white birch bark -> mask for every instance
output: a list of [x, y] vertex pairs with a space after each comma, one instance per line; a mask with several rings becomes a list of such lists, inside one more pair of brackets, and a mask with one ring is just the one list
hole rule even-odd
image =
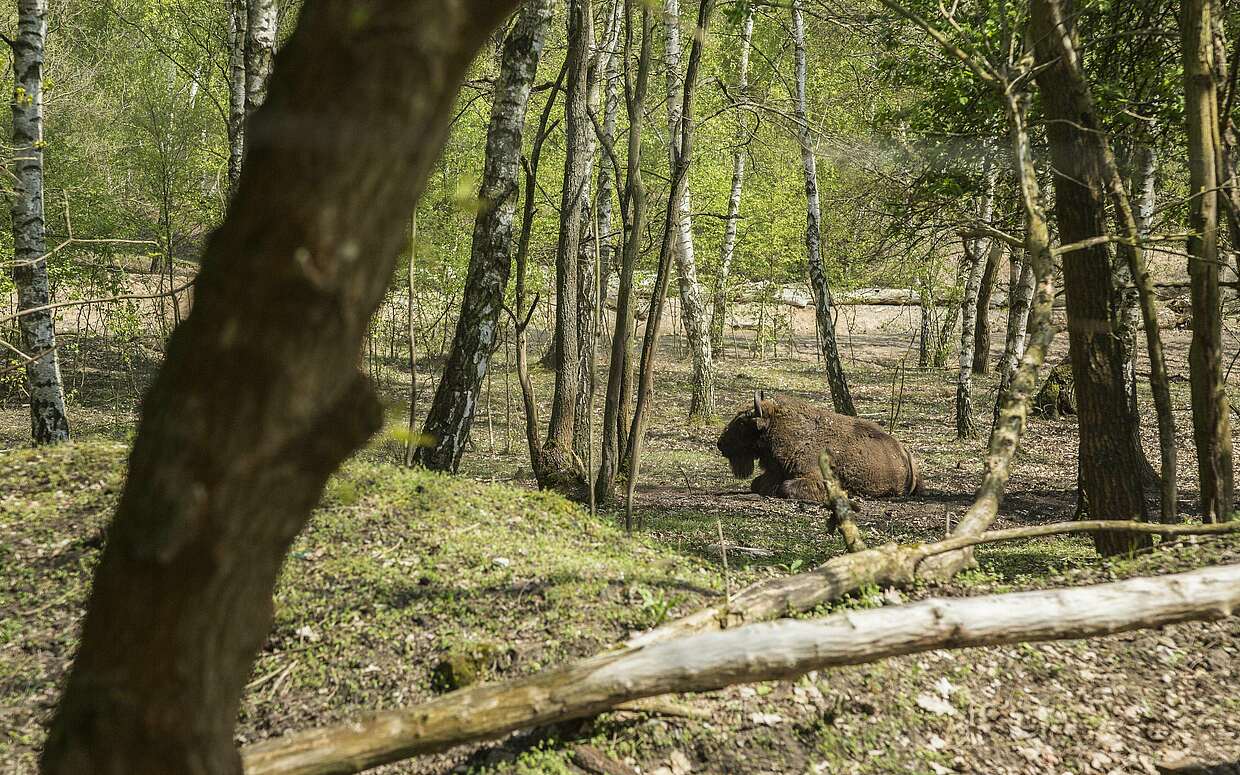
[[551, 0], [528, 0], [504, 41], [488, 126], [483, 176], [478, 197], [483, 206], [475, 218], [468, 272], [452, 346], [422, 432], [431, 442], [415, 451], [415, 460], [429, 469], [455, 472], [459, 466], [477, 409], [480, 389], [496, 345], [501, 312], [512, 263], [513, 221], [517, 200], [523, 132], [530, 92], [538, 67], [551, 14]]
[[247, 12], [245, 58], [246, 74], [246, 116], [251, 115], [265, 100], [274, 58], [278, 17], [278, 0], [247, 0]]
[[805, 180], [807, 208], [806, 244], [809, 273], [815, 302], [816, 320], [821, 348], [835, 411], [842, 414], [857, 415], [839, 355], [835, 331], [835, 318], [832, 297], [821, 255], [820, 208], [817, 184], [816, 161], [812, 145], [806, 105], [806, 88], [807, 68], [804, 26], [801, 0], [793, 0], [792, 11], [794, 43], [796, 93], [796, 115]]
[[[960, 311], [961, 319], [961, 339], [956, 400], [956, 426], [958, 438], [972, 438], [978, 435], [972, 414], [971, 384], [977, 316], [976, 309], [982, 271], [986, 260], [983, 254], [985, 243], [980, 239], [973, 239], [966, 245], [965, 256], [966, 261], [964, 295]], [[978, 216], [981, 223], [989, 224], [993, 214], [994, 197], [997, 171], [988, 157], [984, 163], [984, 189], [980, 204]]]
[[[690, 188], [686, 180], [683, 195], [677, 205], [674, 227], [678, 232], [673, 247], [678, 269], [679, 292], [693, 365], [693, 389], [689, 414], [691, 419], [704, 421], [714, 416], [714, 388], [713, 361], [707, 314], [697, 274], [692, 232]], [[680, 152], [680, 136], [682, 100], [681, 96], [679, 7], [678, 0], [665, 0], [664, 11], [666, 73], [668, 99], [669, 155], [673, 169]]]
[[234, 191], [240, 176], [244, 154], [244, 125], [246, 113], [247, 75], [246, 59], [247, 21], [248, 14], [246, 0], [231, 0], [229, 20], [229, 53], [228, 74], [229, 108], [228, 118], [229, 156], [228, 174], [230, 193]]
[[[43, 161], [43, 63], [47, 7], [46, 0], [18, 0], [18, 35], [12, 44], [15, 80], [12, 104], [13, 134], [13, 172], [18, 185], [11, 204], [14, 246], [13, 278], [18, 295], [18, 311], [47, 306], [50, 300], [45, 237]], [[32, 426], [32, 441], [37, 445], [63, 442], [70, 438], [57, 351], [54, 312], [43, 311], [22, 315], [19, 320], [24, 351], [32, 360], [26, 364]]]
[[[739, 120], [733, 162], [733, 173], [719, 267], [715, 285], [712, 314], [711, 337], [712, 348], [722, 347], [727, 307], [727, 288], [735, 247], [740, 206], [746, 162], [745, 145], [745, 128]], [[737, 99], [744, 102], [748, 95], [748, 81], [749, 59], [754, 22], [753, 9], [750, 5], [742, 25], [738, 70]]]

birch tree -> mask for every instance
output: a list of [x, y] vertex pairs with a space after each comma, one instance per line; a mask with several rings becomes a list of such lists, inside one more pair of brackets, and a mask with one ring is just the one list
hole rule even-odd
[[835, 410], [841, 414], [856, 415], [856, 411], [840, 358], [835, 333], [835, 316], [833, 300], [821, 255], [820, 212], [815, 155], [811, 140], [811, 132], [807, 117], [806, 98], [806, 85], [807, 69], [804, 24], [801, 0], [792, 0], [792, 13], [795, 55], [796, 115], [805, 181], [807, 205], [806, 246], [809, 272], [814, 298], [819, 340]]
[[240, 175], [244, 154], [244, 123], [246, 114], [247, 82], [246, 50], [248, 13], [246, 0], [230, 0], [228, 35], [229, 56], [227, 74], [229, 100], [227, 122], [229, 141], [229, 157], [228, 176], [230, 193], [235, 190]]
[[245, 102], [247, 116], [251, 115], [265, 101], [274, 59], [278, 17], [278, 0], [245, 0], [247, 8], [245, 56], [246, 82]]
[[[714, 371], [707, 313], [698, 280], [692, 230], [690, 186], [685, 180], [684, 192], [677, 205], [673, 227], [677, 233], [673, 246], [678, 270], [679, 294], [693, 367], [692, 392], [689, 414], [691, 421], [707, 421], [714, 416]], [[665, 0], [664, 11], [669, 157], [673, 165], [681, 152], [682, 100], [682, 80], [680, 74], [680, 37], [678, 0]]]
[[13, 133], [13, 173], [17, 186], [11, 205], [14, 248], [13, 279], [17, 292], [19, 313], [30, 309], [19, 317], [22, 343], [28, 360], [25, 367], [30, 401], [32, 441], [37, 445], [63, 442], [69, 440], [69, 428], [58, 356], [54, 312], [44, 309], [50, 300], [44, 213], [43, 59], [46, 34], [47, 0], [18, 0], [18, 34], [10, 43], [13, 52], [14, 86], [12, 105]]
[[[734, 255], [746, 162], [745, 127], [738, 119], [736, 145], [733, 155], [733, 172], [719, 266], [714, 289], [712, 311], [711, 342], [714, 349], [722, 346], [727, 314], [727, 287]], [[753, 5], [747, 5], [741, 31], [737, 85], [737, 101], [742, 103], [747, 99], [749, 88], [748, 80], [750, 52], [754, 22]]]
[[[978, 305], [979, 291], [984, 265], [989, 259], [982, 254], [984, 244], [983, 240], [965, 238], [965, 276], [964, 297], [960, 306], [961, 324], [961, 338], [955, 409], [957, 438], [963, 439], [976, 437], [977, 432], [972, 413], [972, 400], [971, 391], [976, 327], [979, 319]], [[988, 225], [993, 215], [995, 190], [997, 172], [987, 158], [983, 170], [984, 187], [978, 214], [981, 223]]]
[[418, 448], [415, 461], [432, 470], [457, 471], [477, 408], [479, 394], [497, 341], [498, 325], [512, 263], [513, 222], [519, 188], [520, 163], [527, 106], [551, 14], [551, 0], [527, 0], [504, 41], [500, 69], [494, 89], [486, 145], [483, 176], [478, 195], [481, 206], [475, 220], [470, 261], [455, 336], [422, 433], [430, 445]]

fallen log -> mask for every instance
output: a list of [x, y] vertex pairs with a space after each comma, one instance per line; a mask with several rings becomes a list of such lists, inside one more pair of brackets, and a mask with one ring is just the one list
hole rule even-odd
[[632, 700], [671, 693], [711, 691], [735, 684], [794, 677], [810, 671], [932, 650], [1092, 637], [1195, 620], [1212, 620], [1231, 616], [1240, 601], [1240, 564], [1152, 578], [1140, 578], [1085, 587], [957, 599], [932, 599], [908, 605], [842, 613], [816, 620], [785, 620], [702, 634], [650, 646], [594, 657], [522, 680], [462, 690], [405, 710], [381, 712], [353, 722], [297, 733], [248, 746], [242, 752], [246, 775], [318, 775], [353, 772], [469, 742], [495, 738], [519, 729], [594, 715]]

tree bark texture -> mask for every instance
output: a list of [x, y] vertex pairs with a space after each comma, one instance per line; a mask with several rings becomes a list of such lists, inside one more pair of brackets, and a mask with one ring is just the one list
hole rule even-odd
[[693, 110], [703, 51], [715, 0], [701, 0], [698, 10], [697, 24], [686, 70], [681, 110], [680, 137], [674, 159], [657, 272], [644, 334], [632, 419], [628, 435], [628, 483], [626, 503], [626, 528], [632, 529], [633, 492], [639, 475], [641, 449], [644, 438], [646, 409], [653, 396], [653, 381], [659, 331], [669, 278], [671, 260], [678, 237], [676, 224], [691, 165], [695, 124]]
[[120, 775], [239, 774], [242, 764], [232, 739], [242, 691], [272, 622], [272, 591], [290, 542], [303, 527], [330, 474], [381, 426], [381, 408], [373, 388], [357, 369], [367, 326], [390, 280], [414, 205], [443, 144], [461, 78], [479, 48], [515, 3], [477, 0], [376, 0], [365, 17], [352, 0], [318, 0], [305, 6], [264, 105], [252, 118], [245, 169], [228, 216], [206, 245], [192, 314], [172, 333], [164, 365], [145, 398], [127, 481], [96, 573], [76, 657], [45, 743], [43, 773]]
[[248, 11], [246, 0], [229, 0], [229, 56], [227, 76], [229, 99], [228, 119], [229, 157], [228, 175], [230, 196], [235, 190], [240, 176], [244, 153], [244, 127], [246, 112], [247, 78], [246, 52]]
[[1003, 254], [1003, 243], [998, 240], [992, 240], [986, 256], [985, 265], [981, 276], [977, 301], [972, 370], [975, 375], [983, 375], [989, 373], [991, 343], [990, 320], [990, 308], [998, 270], [998, 266]]
[[597, 502], [607, 502], [612, 499], [619, 470], [627, 455], [627, 438], [629, 426], [625, 411], [631, 389], [631, 342], [634, 326], [634, 315], [632, 293], [634, 271], [645, 227], [646, 191], [641, 172], [641, 135], [651, 62], [653, 23], [649, 5], [643, 5], [641, 27], [642, 36], [636, 76], [631, 73], [630, 61], [633, 42], [633, 0], [625, 0], [624, 14], [625, 36], [623, 59], [626, 111], [629, 123], [627, 137], [626, 179], [621, 205], [623, 229], [621, 266], [619, 270], [617, 300], [605, 401], [601, 456], [595, 484], [595, 494]]
[[[692, 363], [693, 376], [689, 416], [691, 421], [706, 422], [714, 417], [714, 380], [713, 357], [709, 331], [710, 323], [698, 279], [692, 229], [690, 187], [686, 179], [683, 195], [677, 205], [675, 228], [678, 236], [673, 246], [678, 269], [679, 293]], [[679, 147], [682, 121], [682, 91], [680, 74], [680, 39], [679, 0], [664, 0], [665, 47], [669, 141], [669, 158], [674, 165], [676, 155], [682, 151]]]
[[298, 733], [252, 746], [245, 751], [248, 775], [315, 775], [350, 772], [476, 740], [492, 738], [517, 729], [594, 715], [625, 701], [671, 693], [710, 691], [738, 683], [794, 678], [807, 672], [933, 650], [1093, 637], [1195, 620], [1216, 620], [1233, 616], [1240, 603], [1240, 566], [1222, 566], [1155, 578], [1140, 578], [1076, 588], [1012, 593], [970, 598], [937, 598], [906, 605], [843, 613], [812, 620], [786, 620], [703, 634], [615, 654], [601, 655], [526, 679], [461, 691], [420, 706], [379, 713], [359, 722]]
[[[1097, 519], [1145, 519], [1146, 513], [1143, 484], [1146, 462], [1140, 445], [1137, 419], [1128, 403], [1123, 374], [1123, 358], [1111, 302], [1114, 292], [1110, 252], [1106, 243], [1066, 253], [1063, 257], [1063, 279], [1066, 297], [1069, 340], [1078, 405], [1080, 437], [1079, 456], [1081, 494], [1088, 514]], [[1094, 117], [1082, 114], [1080, 84], [1063, 58], [1055, 35], [1075, 33], [1057, 30], [1051, 0], [1035, 0], [1031, 15], [1035, 52], [1040, 68], [1036, 77], [1049, 121], [1046, 130], [1055, 171], [1056, 215], [1062, 244], [1107, 235], [1105, 178], [1101, 159], [1094, 146]], [[1096, 533], [1095, 546], [1102, 555], [1125, 553], [1149, 541], [1139, 541], [1130, 534]]]
[[[978, 434], [973, 417], [971, 389], [976, 327], [978, 320], [978, 307], [979, 291], [984, 265], [990, 259], [982, 251], [985, 244], [981, 239], [965, 238], [964, 295], [960, 306], [961, 332], [956, 400], [956, 421], [957, 439], [974, 438]], [[980, 199], [978, 216], [981, 223], [989, 224], [993, 214], [997, 172], [988, 158], [983, 169], [984, 189]]]
[[[1094, 155], [1121, 235], [1112, 272], [1114, 291], [1110, 301], [1110, 310], [1121, 360], [1121, 377], [1128, 410], [1137, 431], [1138, 462], [1142, 464], [1141, 483], [1155, 479], [1140, 448], [1139, 427], [1135, 390], [1136, 309], [1140, 310], [1144, 327], [1151, 371], [1151, 383], [1158, 420], [1162, 472], [1160, 513], [1163, 522], [1176, 522], [1176, 434], [1168, 377], [1161, 339], [1153, 281], [1147, 268], [1141, 242], [1143, 236], [1128, 191], [1104, 128], [1095, 108], [1091, 91], [1085, 77], [1073, 36], [1057, 0], [1046, 0], [1046, 9], [1057, 32], [1055, 38], [1064, 72], [1070, 83], [1069, 97], [1074, 107], [1074, 118], [1089, 130], [1083, 138], [1092, 145], [1086, 150]], [[1125, 287], [1129, 285], [1135, 286], [1135, 301]]]
[[575, 457], [586, 465], [592, 456], [593, 400], [595, 385], [595, 367], [597, 351], [596, 324], [600, 297], [598, 284], [600, 275], [597, 265], [601, 256], [597, 249], [595, 211], [597, 192], [591, 188], [596, 150], [596, 135], [591, 117], [598, 113], [601, 77], [605, 69], [605, 51], [596, 44], [593, 11], [588, 14], [585, 28], [587, 52], [586, 97], [582, 114], [579, 119], [583, 128], [582, 143], [575, 163], [584, 170], [585, 181], [580, 194], [581, 204], [577, 250], [577, 305], [576, 318], [578, 345], [578, 369], [573, 422], [573, 445]]
[[455, 336], [423, 430], [427, 445], [418, 449], [416, 461], [429, 469], [454, 472], [458, 469], [477, 407], [479, 394], [497, 339], [501, 312], [512, 263], [513, 223], [518, 195], [523, 132], [529, 97], [551, 15], [551, 0], [527, 0], [504, 42], [500, 69], [494, 90], [479, 197], [481, 208], [475, 219], [471, 255]]
[[992, 422], [997, 422], [1007, 389], [1024, 353], [1027, 338], [1030, 307], [1034, 289], [1034, 276], [1031, 264], [1023, 254], [1014, 251], [1011, 255], [1009, 270], [1008, 314], [1006, 323], [1004, 351], [999, 362], [1000, 376]]
[[[712, 348], [722, 347], [725, 328], [728, 302], [728, 282], [735, 249], [746, 161], [746, 129], [738, 111], [738, 125], [735, 150], [733, 156], [733, 172], [719, 266], [713, 296], [712, 323], [711, 332]], [[748, 96], [748, 71], [754, 21], [753, 9], [749, 6], [742, 24], [738, 66], [737, 101], [744, 102]]]
[[[12, 43], [14, 78], [12, 109], [13, 131], [13, 173], [17, 187], [11, 198], [14, 257], [12, 276], [17, 293], [18, 311], [45, 307], [50, 301], [44, 214], [43, 66], [47, 8], [46, 0], [18, 0], [18, 35]], [[44, 310], [20, 315], [19, 324], [24, 352], [31, 359], [25, 367], [30, 400], [32, 442], [37, 445], [69, 441], [69, 427], [57, 349], [54, 310]]]
[[796, 96], [796, 114], [805, 181], [807, 204], [806, 248], [809, 272], [814, 298], [819, 340], [835, 411], [847, 415], [857, 415], [839, 353], [835, 330], [834, 305], [821, 254], [820, 208], [817, 184], [816, 162], [807, 115], [806, 98], [806, 83], [807, 69], [804, 25], [801, 0], [792, 0], [792, 14], [794, 41]]
[[247, 10], [245, 55], [246, 79], [246, 115], [250, 116], [265, 101], [274, 62], [278, 17], [278, 0], [246, 0]]
[[1213, 71], [1212, 0], [1188, 0], [1180, 5], [1191, 202], [1190, 223], [1194, 235], [1188, 241], [1190, 289], [1193, 319], [1189, 358], [1194, 437], [1200, 483], [1200, 505], [1204, 521], [1229, 520], [1233, 509], [1232, 449], [1228, 400], [1223, 377], [1219, 283], [1218, 196], [1220, 149], [1217, 98]]
[[584, 500], [581, 464], [574, 450], [574, 434], [580, 367], [580, 347], [578, 317], [580, 232], [590, 175], [589, 161], [593, 145], [593, 129], [587, 111], [592, 23], [591, 0], [571, 0], [568, 7], [568, 43], [565, 112], [566, 150], [556, 260], [556, 297], [554, 347], [556, 377], [547, 438], [543, 446], [538, 473], [540, 487], [558, 490], [578, 500]]

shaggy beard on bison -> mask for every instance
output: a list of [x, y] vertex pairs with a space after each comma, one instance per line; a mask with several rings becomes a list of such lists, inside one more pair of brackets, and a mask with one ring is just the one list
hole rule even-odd
[[747, 478], [753, 474], [755, 466], [755, 459], [748, 457], [730, 457], [729, 462], [733, 475], [737, 478]]

